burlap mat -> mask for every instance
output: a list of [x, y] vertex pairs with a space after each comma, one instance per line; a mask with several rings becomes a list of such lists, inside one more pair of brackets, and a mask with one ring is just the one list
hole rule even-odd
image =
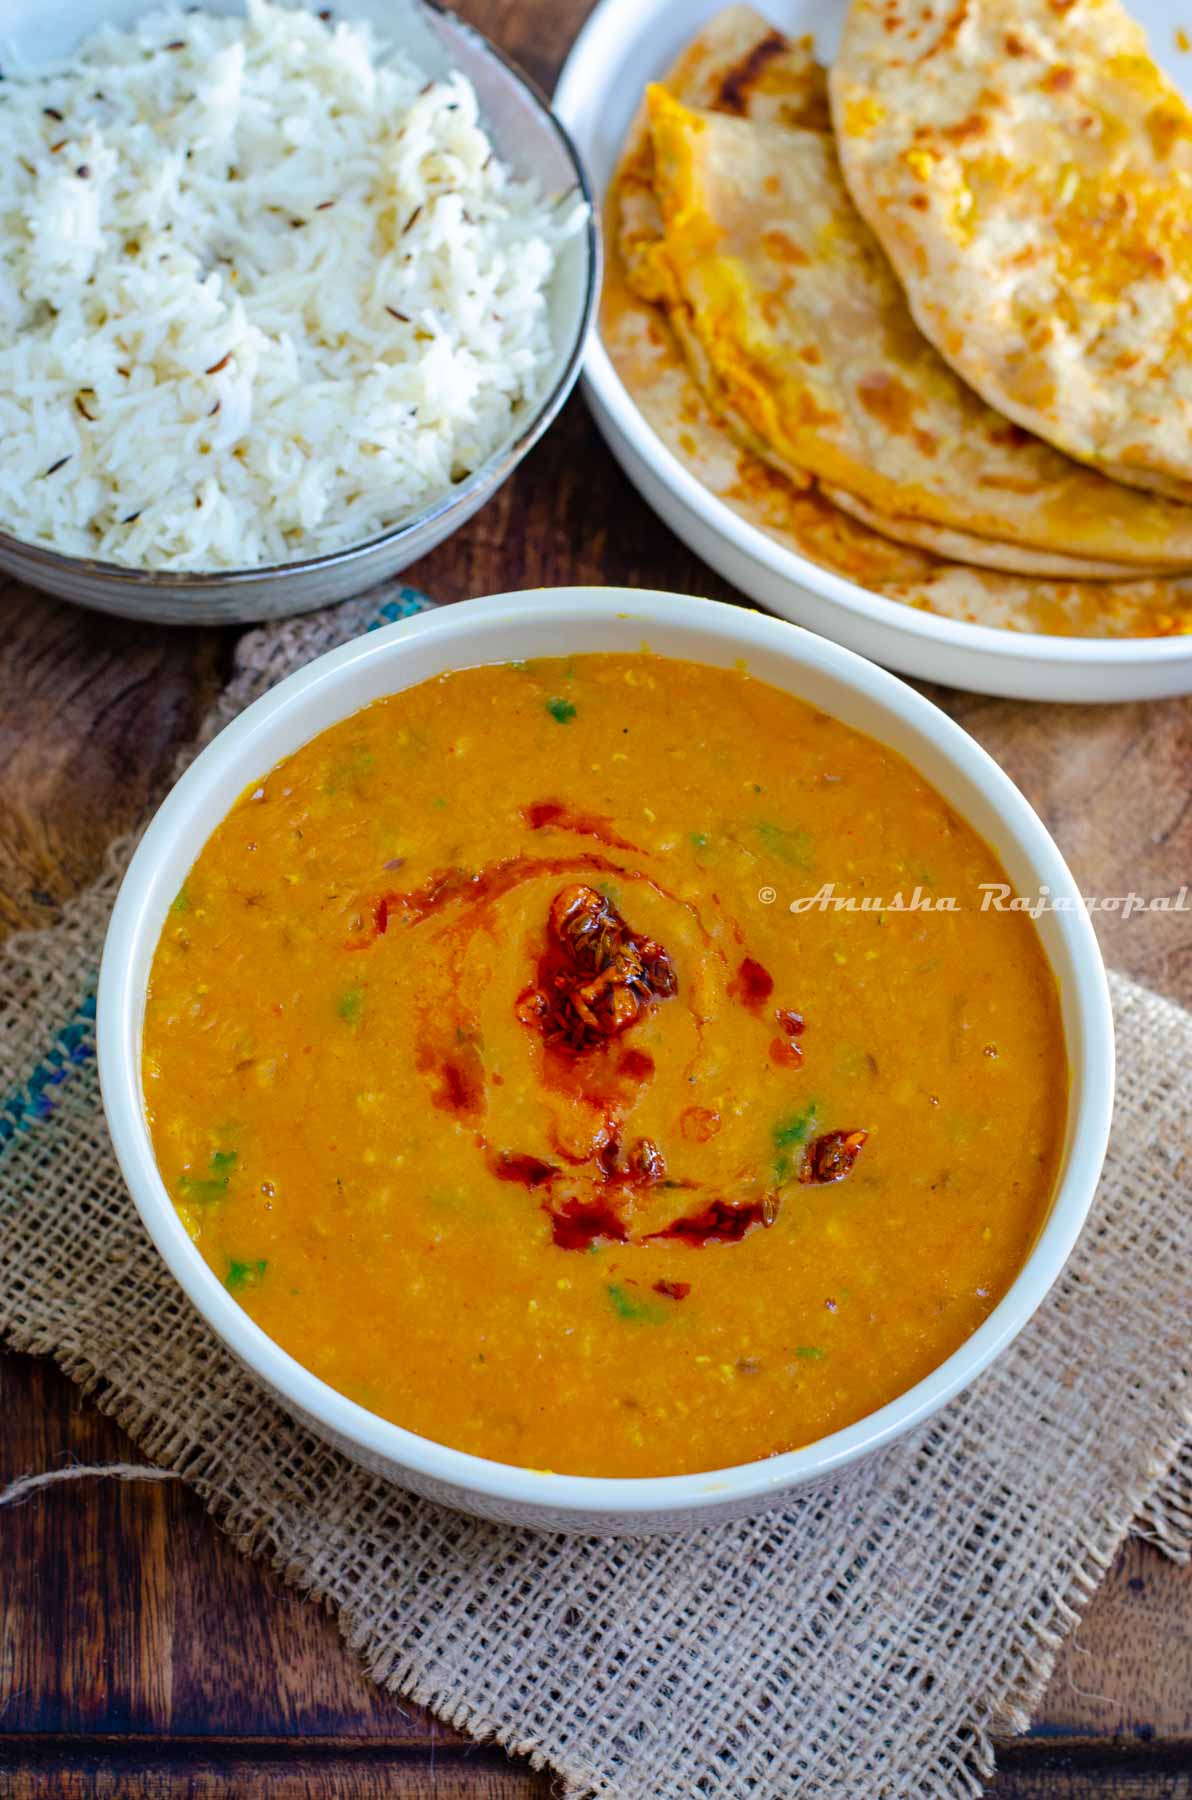
[[[683, 1538], [609, 1542], [543, 1537], [468, 1521], [379, 1482], [302, 1432], [244, 1375], [185, 1302], [144, 1235], [113, 1161], [98, 1099], [92, 1027], [95, 976], [109, 906], [130, 845], [115, 847], [107, 876], [52, 929], [13, 942], [0, 976], [0, 1329], [17, 1349], [51, 1354], [157, 1461], [181, 1472], [237, 1543], [331, 1606], [372, 1674], [463, 1727], [559, 1770], [570, 1792], [658, 1800], [966, 1795], [992, 1770], [989, 1732], [1024, 1728], [1067, 1633], [1134, 1519], [1173, 1556], [1192, 1546], [1192, 1462], [1173, 1468], [1192, 1421], [1188, 1333], [1192, 1236], [1185, 1084], [1192, 1061], [1192, 1017], [1124, 980], [1113, 979], [1120, 1070], [1114, 1138], [1095, 1210], [1063, 1280], [1019, 1342], [978, 1384], [912, 1440], [849, 1472], [832, 1495], [793, 1501], [772, 1515]], [[323, 615], [257, 632], [242, 641], [238, 672], [205, 736], [283, 675], [377, 617], [377, 595]], [[401, 591], [382, 610], [394, 618], [418, 603]]]

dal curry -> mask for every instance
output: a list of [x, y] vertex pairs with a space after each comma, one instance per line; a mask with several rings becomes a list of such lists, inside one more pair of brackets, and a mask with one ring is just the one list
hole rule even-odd
[[[1055, 983], [1029, 917], [981, 909], [980, 885], [1003, 879], [991, 850], [900, 756], [738, 669], [715, 669], [638, 653], [466, 669], [381, 701], [321, 734], [245, 793], [206, 844], [166, 919], [152, 971], [143, 1038], [144, 1093], [159, 1169], [200, 1252], [245, 1308], [293, 1356], [343, 1393], [420, 1434], [503, 1462], [570, 1473], [639, 1477], [724, 1467], [813, 1441], [888, 1402], [946, 1359], [990, 1313], [1018, 1271], [1048, 1210], [1064, 1131], [1067, 1071]], [[805, 903], [828, 883], [857, 903], [852, 911]]]

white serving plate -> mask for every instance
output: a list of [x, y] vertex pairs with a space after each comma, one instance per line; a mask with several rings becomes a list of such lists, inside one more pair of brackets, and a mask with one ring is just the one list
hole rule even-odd
[[[1113, 1101], [1113, 1024], [1102, 959], [1075, 882], [1038, 816], [1000, 768], [960, 727], [906, 684], [829, 641], [757, 612], [673, 594], [613, 588], [571, 588], [496, 596], [455, 605], [366, 635], [317, 659], [250, 707], [203, 751], [166, 798], [132, 859], [116, 902], [104, 950], [98, 997], [98, 1059], [106, 1115], [121, 1168], [149, 1234], [184, 1292], [223, 1342], [295, 1418], [368, 1469], [441, 1503], [504, 1522], [557, 1531], [634, 1535], [692, 1527], [763, 1510], [797, 1490], [833, 1481], [847, 1465], [892, 1443], [968, 1385], [1025, 1325], [1058, 1277], [1086, 1217], [1104, 1157]], [[744, 660], [752, 674], [822, 709], [904, 755], [993, 847], [1017, 893], [1035, 896], [1044, 885], [1074, 908], [1042, 914], [1038, 932], [1059, 984], [1070, 1075], [1067, 1127], [1057, 1186], [1048, 1217], [1018, 1277], [984, 1323], [956, 1352], [915, 1386], [870, 1416], [803, 1448], [721, 1471], [655, 1478], [589, 1478], [514, 1467], [455, 1450], [392, 1424], [338, 1393], [283, 1350], [236, 1302], [193, 1244], [158, 1173], [144, 1110], [139, 1049], [151, 961], [170, 905], [206, 840], [243, 790], [312, 737], [371, 702], [454, 669], [516, 659], [640, 649], [644, 638], [656, 654], [729, 668]]]
[[[1192, 637], [1096, 640], [1011, 632], [947, 619], [892, 601], [821, 568], [747, 522], [694, 478], [648, 426], [613, 367], [597, 333], [592, 333], [584, 365], [584, 388], [598, 426], [632, 482], [666, 523], [715, 570], [758, 602], [902, 673], [994, 695], [1043, 700], [1104, 701], [1158, 698], [1192, 692]], [[602, 201], [645, 84], [660, 75], [725, 0], [600, 0], [565, 63], [555, 94], [555, 110], [571, 133]], [[813, 33], [821, 57], [831, 62], [846, 10], [846, 0], [754, 0], [760, 11], [791, 36]], [[1164, 0], [1135, 0], [1131, 9], [1148, 29], [1158, 59], [1186, 93], [1192, 89], [1192, 57], [1178, 50], [1174, 30], [1181, 23]], [[1182, 22], [1192, 28], [1192, 3]]]

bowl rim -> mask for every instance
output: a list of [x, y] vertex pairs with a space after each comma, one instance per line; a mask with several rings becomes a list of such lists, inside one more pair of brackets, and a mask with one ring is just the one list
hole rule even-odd
[[368, 538], [293, 560], [230, 570], [154, 570], [66, 552], [0, 530], [0, 551], [41, 567], [62, 572], [85, 571], [90, 579], [148, 591], [180, 589], [225, 591], [285, 577], [296, 578], [346, 566], [425, 531], [467, 501], [503, 483], [554, 422], [577, 381], [594, 321], [601, 287], [603, 252], [599, 218], [586, 166], [569, 131], [536, 81], [503, 49], [440, 0], [420, 0], [453, 30], [475, 41], [530, 98], [539, 114], [548, 122], [571, 167], [576, 188], [588, 211], [581, 234], [585, 248], [584, 290], [565, 357], [553, 382], [513, 437], [500, 445], [465, 478], [421, 511]]
[[263, 1331], [226, 1290], [189, 1238], [158, 1172], [144, 1112], [139, 1053], [144, 987], [133, 978], [139, 954], [155, 949], [164, 915], [153, 887], [160, 858], [179, 843], [196, 857], [206, 839], [190, 824], [193, 806], [234, 771], [240, 789], [262, 774], [259, 735], [281, 717], [311, 717], [311, 737], [358, 709], [359, 703], [321, 705], [352, 686], [352, 673], [369, 664], [392, 664], [397, 693], [405, 648], [425, 639], [448, 650], [447, 668], [467, 667], [471, 627], [577, 624], [594, 617], [628, 620], [647, 631], [671, 625], [732, 647], [736, 656], [770, 652], [841, 681], [895, 723], [927, 736], [946, 762], [985, 793], [1008, 839], [1054, 896], [1080, 893], [1043, 823], [1005, 773], [961, 727], [907, 684], [858, 655], [788, 622], [714, 601], [650, 590], [607, 588], [556, 588], [475, 598], [370, 632], [320, 656], [252, 704], [202, 751], [162, 802], [131, 860], [113, 910], [103, 951], [98, 994], [97, 1051], [104, 1106], [118, 1161], [147, 1231], [187, 1297], [230, 1350], [276, 1393], [333, 1437], [422, 1481], [454, 1488], [482, 1505], [513, 1505], [543, 1519], [673, 1515], [754, 1502], [838, 1470], [913, 1428], [971, 1382], [1026, 1324], [1063, 1268], [1089, 1210], [1106, 1147], [1113, 1101], [1113, 1026], [1106, 975], [1092, 924], [1083, 906], [1054, 915], [1070, 971], [1075, 1024], [1067, 1036], [1070, 1088], [1066, 1159], [1047, 1219], [1015, 1280], [986, 1320], [937, 1368], [880, 1409], [808, 1446], [724, 1469], [653, 1477], [608, 1477], [556, 1474], [493, 1461], [436, 1442], [374, 1415], [313, 1374]]
[[[704, 485], [679, 460], [650, 425], [619, 376], [602, 341], [598, 320], [584, 358], [583, 383], [633, 449], [677, 500], [733, 548], [787, 582], [808, 589], [865, 622], [932, 643], [1000, 660], [1096, 667], [1192, 663], [1192, 641], [1186, 635], [1110, 638], [1070, 637], [984, 625], [919, 609], [888, 597], [822, 567], [752, 524]], [[643, 12], [643, 0], [599, 0], [572, 44], [556, 84], [553, 104], [585, 157], [588, 153], [586, 114], [597, 111], [608, 86], [609, 66], [620, 58], [622, 42]], [[600, 183], [596, 204], [602, 215], [607, 186]], [[654, 0], [654, 12], [667, 0]]]

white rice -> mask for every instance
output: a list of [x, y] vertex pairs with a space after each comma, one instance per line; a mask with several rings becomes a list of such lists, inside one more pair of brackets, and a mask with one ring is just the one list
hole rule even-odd
[[583, 219], [573, 196], [560, 207], [508, 173], [478, 123], [476, 95], [461, 74], [426, 88], [420, 71], [394, 53], [382, 60], [366, 29], [255, 0], [244, 20], [173, 10], [152, 14], [132, 33], [104, 32], [89, 40], [65, 72], [0, 86], [0, 530], [67, 552], [154, 569], [227, 570], [287, 561], [365, 539], [425, 508], [508, 440], [542, 387], [553, 356], [547, 296], [559, 241]]

